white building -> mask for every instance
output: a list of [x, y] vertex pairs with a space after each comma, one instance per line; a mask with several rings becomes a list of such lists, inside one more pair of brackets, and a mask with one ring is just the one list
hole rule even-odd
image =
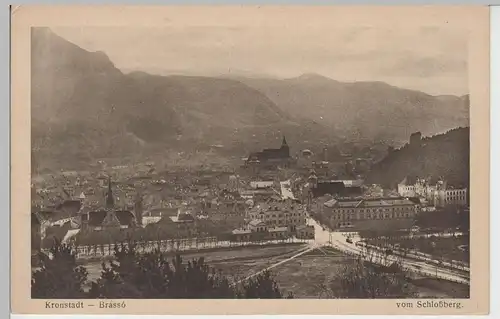
[[430, 185], [426, 179], [417, 179], [415, 183], [409, 183], [406, 177], [402, 182], [398, 184], [398, 192], [400, 196], [407, 197], [419, 197], [425, 200], [429, 204], [434, 206], [441, 207], [448, 205], [467, 205], [467, 188], [457, 189], [447, 187], [447, 183], [443, 181], [439, 181], [434, 185]]
[[440, 198], [443, 198], [444, 203], [448, 205], [467, 205], [467, 188], [463, 188], [465, 189], [451, 189], [445, 190], [440, 192]]

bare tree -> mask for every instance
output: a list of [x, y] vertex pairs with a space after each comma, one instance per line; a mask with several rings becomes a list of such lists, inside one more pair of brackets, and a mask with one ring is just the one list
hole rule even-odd
[[346, 265], [339, 275], [332, 280], [326, 290], [321, 294], [332, 298], [376, 299], [379, 298], [411, 298], [416, 296], [416, 292], [408, 283], [406, 276], [406, 271], [401, 265], [396, 262], [388, 267], [381, 267], [373, 265], [369, 261], [365, 261], [361, 258], [356, 259], [352, 264]]

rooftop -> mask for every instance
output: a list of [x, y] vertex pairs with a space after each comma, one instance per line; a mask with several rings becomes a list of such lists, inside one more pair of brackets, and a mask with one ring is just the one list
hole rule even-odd
[[288, 228], [286, 227], [276, 227], [272, 228], [269, 228], [268, 231], [271, 232], [284, 232], [288, 231]]
[[263, 221], [256, 219], [255, 219], [249, 222], [250, 227], [251, 226], [258, 226], [262, 224], [264, 224]]
[[343, 183], [345, 187], [361, 187], [363, 184], [363, 180], [323, 180], [319, 183]]
[[412, 201], [405, 198], [372, 198], [368, 199], [361, 199], [357, 200], [349, 199], [333, 199], [323, 204], [327, 207], [348, 208], [359, 208], [363, 207], [367, 208], [374, 207], [397, 206], [412, 206], [416, 204]]
[[232, 232], [232, 234], [237, 235], [246, 234], [250, 234], [251, 232], [250, 230], [246, 229], [234, 229]]

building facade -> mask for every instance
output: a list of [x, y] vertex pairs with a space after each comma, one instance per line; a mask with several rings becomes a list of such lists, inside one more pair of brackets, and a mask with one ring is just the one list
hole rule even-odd
[[443, 191], [440, 193], [440, 197], [444, 198], [444, 201], [445, 205], [457, 205], [464, 206], [468, 204], [467, 201], [468, 191], [467, 187], [463, 189], [450, 189]]
[[374, 198], [372, 199], [332, 199], [322, 205], [322, 210], [328, 217], [333, 228], [338, 230], [347, 229], [359, 230], [372, 229], [392, 229], [409, 228], [413, 223], [418, 212], [418, 205], [408, 199], [402, 198]]
[[306, 211], [302, 209], [292, 201], [271, 201], [268, 203], [263, 203], [256, 205], [250, 209], [248, 215], [251, 220], [259, 220], [265, 223], [269, 228], [276, 227], [287, 227], [290, 231], [295, 232], [298, 226], [306, 225]]
[[466, 206], [468, 203], [468, 188], [461, 188], [457, 189], [448, 187], [446, 181], [438, 181], [435, 185], [431, 185], [426, 179], [417, 179], [413, 183], [406, 178], [402, 182], [398, 184], [398, 195], [405, 197], [418, 197], [424, 199], [427, 204], [437, 207], [442, 207], [448, 205], [453, 205]]

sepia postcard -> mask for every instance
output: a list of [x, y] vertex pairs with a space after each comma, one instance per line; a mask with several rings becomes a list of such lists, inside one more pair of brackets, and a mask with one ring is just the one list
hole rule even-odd
[[28, 6], [12, 6], [11, 205], [11, 243], [12, 313], [37, 314], [302, 314], [441, 315], [488, 314], [489, 301], [489, 7], [483, 6]]

